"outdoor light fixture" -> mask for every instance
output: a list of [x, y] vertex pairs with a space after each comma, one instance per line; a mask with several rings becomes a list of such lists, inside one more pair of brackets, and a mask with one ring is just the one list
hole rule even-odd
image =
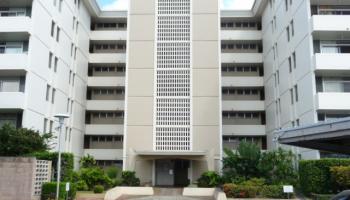
[[64, 119], [69, 118], [69, 115], [65, 114], [57, 114], [53, 117], [58, 118], [59, 122], [59, 127], [58, 144], [58, 155], [57, 172], [57, 178], [56, 195], [56, 200], [59, 200], [59, 189], [60, 183], [61, 165], [61, 145], [60, 143], [62, 130], [64, 123]]

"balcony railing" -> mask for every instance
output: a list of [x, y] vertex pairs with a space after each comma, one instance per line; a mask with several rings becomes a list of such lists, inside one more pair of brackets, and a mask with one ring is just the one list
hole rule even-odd
[[314, 15], [350, 15], [350, 6], [346, 5], [322, 5], [316, 6], [316, 5], [311, 7], [312, 13]]

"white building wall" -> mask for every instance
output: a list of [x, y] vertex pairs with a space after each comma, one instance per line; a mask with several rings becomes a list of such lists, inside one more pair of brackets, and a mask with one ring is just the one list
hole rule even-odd
[[[61, 137], [63, 142], [61, 148], [63, 151], [75, 153], [76, 162], [82, 154], [84, 129], [86, 93], [88, 49], [90, 22], [90, 15], [82, 2], [80, 6], [74, 5], [74, 1], [66, 0], [62, 1], [61, 10], [59, 12], [59, 1], [54, 5], [54, 1], [40, 0], [33, 0], [32, 6], [31, 17], [26, 17], [25, 22], [29, 28], [27, 33], [29, 36], [29, 48], [27, 66], [23, 66], [26, 72], [22, 126], [44, 132], [50, 132], [50, 121], [54, 121], [52, 131], [56, 136], [58, 132], [54, 129], [58, 126], [57, 120], [53, 116], [58, 113], [67, 113], [71, 117], [65, 122], [65, 126]], [[58, 58], [57, 72], [54, 71], [54, 60], [50, 69], [49, 67], [49, 52], [52, 52], [54, 56]], [[46, 102], [46, 88], [48, 83], [51, 87], [50, 92], [50, 99]], [[51, 37], [51, 27], [52, 19], [56, 24], [54, 37]], [[60, 27], [59, 42], [56, 42], [57, 26]], [[51, 103], [53, 87], [56, 91], [54, 103]], [[14, 27], [19, 27], [23, 25], [21, 20], [16, 24], [10, 24]], [[76, 21], [73, 29], [73, 15], [80, 24], [78, 26]], [[9, 30], [5, 27], [1, 27], [0, 34]], [[0, 71], [6, 69], [6, 66], [0, 64]], [[75, 46], [77, 48], [76, 59], [74, 59]], [[44, 126], [45, 119], [47, 119], [46, 130], [44, 130]], [[0, 21], [7, 21], [6, 17], [2, 17]], [[0, 110], [4, 108], [1, 101]], [[71, 53], [71, 45], [75, 45]], [[69, 106], [67, 106], [67, 101], [69, 97]], [[57, 149], [57, 145], [53, 145], [54, 149]], [[64, 133], [68, 127], [68, 133]], [[74, 85], [73, 82], [73, 73], [74, 75]], [[52, 141], [54, 144], [58, 141]], [[14, 19], [17, 17], [10, 17]]]
[[[285, 1], [277, 1], [271, 7], [268, 3], [262, 16], [263, 37], [264, 51], [264, 60], [265, 78], [264, 82], [266, 94], [266, 110], [268, 142], [269, 149], [277, 145], [273, 139], [273, 132], [279, 129], [288, 128], [293, 126], [310, 124], [317, 122], [317, 115], [315, 111], [315, 103], [314, 98], [315, 94], [315, 78], [312, 65], [313, 61], [313, 43], [310, 31], [311, 24], [310, 3], [308, 0], [293, 1], [291, 5], [288, 0], [288, 10], [286, 11]], [[307, 152], [310, 150], [301, 150], [293, 148], [298, 153], [316, 158], [318, 157], [317, 151]], [[290, 35], [290, 41], [287, 40], [287, 27], [289, 27]], [[298, 95], [298, 102], [296, 99], [296, 93], [295, 86], [297, 86]], [[294, 65], [293, 52], [296, 56], [296, 62]], [[293, 23], [294, 29], [294, 34], [292, 34], [292, 27], [291, 23]], [[289, 59], [291, 59], [291, 71], [290, 68]], [[294, 93], [292, 98], [291, 91]]]

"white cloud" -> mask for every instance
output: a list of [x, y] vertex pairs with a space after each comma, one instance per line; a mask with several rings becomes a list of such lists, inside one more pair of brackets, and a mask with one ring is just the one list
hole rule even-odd
[[252, 6], [255, 0], [221, 0], [221, 9], [230, 10], [247, 9], [251, 9]]
[[128, 0], [117, 0], [109, 4], [107, 4], [102, 6], [102, 10], [110, 11], [111, 10], [127, 10], [128, 8]]

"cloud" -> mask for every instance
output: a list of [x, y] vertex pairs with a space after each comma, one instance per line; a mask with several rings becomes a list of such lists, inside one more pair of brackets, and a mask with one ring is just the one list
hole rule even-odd
[[251, 9], [252, 6], [255, 0], [221, 0], [221, 9], [228, 10], [249, 9], [247, 10]]
[[102, 5], [101, 8], [103, 10], [109, 11], [112, 10], [128, 10], [128, 0], [115, 0], [115, 1], [108, 3]]

